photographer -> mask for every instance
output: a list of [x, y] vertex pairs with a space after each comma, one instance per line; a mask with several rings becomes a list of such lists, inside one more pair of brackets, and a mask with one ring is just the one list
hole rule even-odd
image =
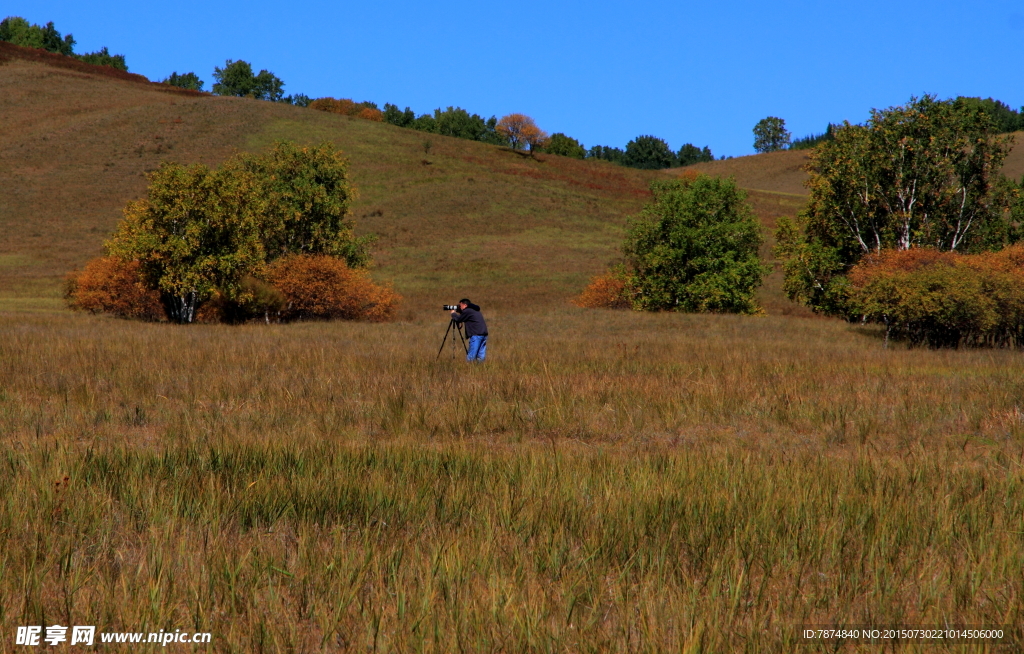
[[471, 303], [469, 299], [461, 299], [458, 305], [459, 309], [450, 311], [454, 322], [465, 326], [465, 335], [468, 339], [468, 348], [467, 361], [484, 361], [486, 354], [486, 348], [488, 333], [487, 327], [479, 306]]

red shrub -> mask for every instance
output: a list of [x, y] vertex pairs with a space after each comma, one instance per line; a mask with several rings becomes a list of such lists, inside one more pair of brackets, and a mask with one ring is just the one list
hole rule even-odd
[[108, 313], [121, 317], [153, 321], [162, 320], [165, 316], [159, 292], [149, 289], [142, 281], [139, 262], [109, 257], [104, 257], [90, 260], [81, 272], [73, 273], [68, 277], [65, 296], [71, 308], [96, 313]]

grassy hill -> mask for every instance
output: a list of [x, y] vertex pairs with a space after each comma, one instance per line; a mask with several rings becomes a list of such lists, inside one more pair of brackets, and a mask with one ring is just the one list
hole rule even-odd
[[[559, 307], [618, 255], [626, 217], [638, 210], [648, 196], [649, 180], [684, 170], [638, 171], [605, 163], [542, 155], [533, 158], [502, 148], [279, 104], [199, 94], [149, 82], [144, 78], [46, 53], [0, 43], [0, 189], [0, 308], [61, 310], [62, 277], [99, 254], [126, 201], [144, 194], [146, 173], [166, 161], [215, 165], [237, 151], [261, 150], [279, 138], [311, 143], [332, 140], [350, 158], [352, 178], [361, 195], [353, 208], [359, 233], [377, 233], [375, 277], [392, 282], [405, 297], [404, 318], [463, 295], [485, 298], [492, 309]], [[738, 179], [766, 229], [765, 259], [770, 258], [770, 235], [779, 216], [795, 214], [804, 203], [806, 150], [750, 156], [695, 165], [689, 169]], [[780, 272], [768, 277], [759, 297], [770, 314], [808, 314], [782, 297]], [[1017, 177], [1024, 173], [1024, 149], [1017, 148], [1008, 159], [1005, 171]]]
[[101, 252], [102, 243], [116, 225], [125, 201], [144, 194], [146, 173], [163, 161], [202, 162], [213, 166], [237, 151], [263, 149], [279, 138], [312, 143], [330, 139], [347, 154], [359, 198], [354, 207], [358, 231], [378, 234], [375, 277], [394, 282], [413, 312], [467, 296], [487, 298], [490, 307], [551, 306], [573, 295], [617, 253], [625, 217], [639, 208], [648, 195], [647, 186], [656, 173], [544, 155], [533, 158], [502, 148], [268, 102], [176, 92], [166, 86], [104, 75], [102, 70], [68, 69], [20, 57], [20, 50], [6, 45], [7, 60], [0, 68], [0, 110], [6, 118], [0, 128], [0, 189], [0, 301], [4, 307], [58, 307], [61, 277]]

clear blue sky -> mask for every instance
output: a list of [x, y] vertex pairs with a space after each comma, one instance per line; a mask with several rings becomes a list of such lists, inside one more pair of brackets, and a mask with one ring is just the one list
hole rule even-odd
[[231, 58], [248, 60], [256, 70], [266, 68], [285, 81], [285, 92], [395, 103], [422, 113], [453, 104], [487, 117], [518, 111], [530, 115], [548, 132], [565, 132], [586, 144], [620, 146], [641, 133], [660, 136], [676, 150], [685, 142], [710, 146], [716, 156], [751, 154], [753, 125], [768, 114], [783, 118], [794, 137], [823, 131], [828, 122], [864, 122], [870, 110], [904, 103], [913, 95], [995, 97], [1018, 109], [1024, 102], [1021, 74], [1024, 62], [1024, 3], [999, 0], [973, 2], [872, 0], [858, 2], [640, 1], [635, 3], [573, 0], [500, 2], [316, 1], [183, 0], [179, 2], [4, 0], [0, 12], [41, 24], [52, 19], [62, 33], [72, 32], [80, 53], [105, 47], [126, 57], [130, 70], [159, 81], [172, 72], [195, 72], [211, 87], [213, 68]]

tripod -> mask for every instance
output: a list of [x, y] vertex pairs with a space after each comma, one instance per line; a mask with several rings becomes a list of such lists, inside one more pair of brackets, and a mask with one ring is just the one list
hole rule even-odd
[[[468, 346], [462, 332], [462, 325], [451, 318], [443, 339], [436, 358], [434, 359], [437, 360], [443, 350], [449, 334], [454, 326], [461, 340], [466, 353], [468, 354]], [[452, 337], [453, 359], [455, 354], [455, 337], [453, 333]]]

